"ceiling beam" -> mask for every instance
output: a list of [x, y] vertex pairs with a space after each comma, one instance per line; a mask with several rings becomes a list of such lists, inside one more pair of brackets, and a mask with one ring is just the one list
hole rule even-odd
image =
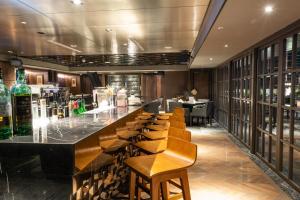
[[[27, 67], [39, 69], [59, 71], [60, 72], [74, 73], [95, 72], [103, 72], [107, 73], [114, 72], [147, 72], [168, 71], [187, 71], [189, 66], [185, 65], [162, 65], [140, 66], [102, 66], [80, 67], [70, 67], [41, 61], [29, 59], [28, 58], [18, 57], [18, 58], [22, 60], [24, 66]], [[0, 54], [0, 61], [4, 61], [8, 62], [12, 57], [8, 55], [6, 55]]]
[[154, 65], [152, 66], [112, 66], [96, 67], [98, 66], [92, 67], [69, 67], [70, 71], [83, 72], [107, 72], [105, 73], [114, 72], [148, 72], [167, 71], [186, 71], [188, 70], [188, 66], [186, 65]]
[[226, 1], [227, 0], [211, 0], [204, 18], [199, 30], [198, 34], [191, 52], [191, 57], [188, 67], [189, 69], [194, 60], [200, 49], [204, 43], [211, 29], [214, 24], [224, 5]]

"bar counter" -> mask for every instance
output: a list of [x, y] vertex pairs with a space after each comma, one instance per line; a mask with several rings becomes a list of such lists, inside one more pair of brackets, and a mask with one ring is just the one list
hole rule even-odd
[[115, 134], [115, 128], [125, 125], [126, 121], [134, 119], [135, 115], [142, 110], [143, 106], [131, 106], [101, 110], [99, 109], [93, 110], [81, 115], [60, 119], [33, 120], [33, 136], [17, 136], [10, 139], [0, 141], [0, 198], [9, 199], [68, 199], [72, 189], [72, 177], [77, 174], [83, 169], [85, 164], [80, 161], [80, 158], [90, 159], [94, 159], [93, 154], [94, 150], [99, 148], [99, 143], [101, 139]]

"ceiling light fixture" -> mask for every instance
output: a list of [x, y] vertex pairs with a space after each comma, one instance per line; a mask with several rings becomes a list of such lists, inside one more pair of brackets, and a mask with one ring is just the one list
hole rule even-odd
[[273, 12], [273, 6], [271, 5], [266, 5], [264, 8], [265, 13], [269, 14], [269, 13]]
[[225, 44], [224, 47], [227, 48], [230, 46], [227, 44]]
[[13, 51], [9, 50], [8, 49], [8, 53], [13, 54]]
[[107, 32], [111, 32], [113, 30], [109, 28], [106, 28], [105, 31]]
[[209, 58], [210, 61], [214, 60], [212, 59], [214, 58]]
[[107, 61], [104, 63], [108, 64], [111, 62]]
[[48, 42], [61, 47], [71, 50], [75, 52], [76, 52], [80, 53], [81, 51], [76, 49], [63, 44], [55, 41], [53, 40], [48, 40]]
[[124, 43], [123, 46], [128, 46], [128, 44], [126, 43]]
[[82, 5], [84, 3], [80, 0], [72, 0], [71, 2], [76, 5]]
[[219, 30], [223, 30], [225, 28], [222, 26], [218, 26], [217, 29]]
[[26, 24], [28, 23], [25, 21], [20, 22], [25, 25]]
[[170, 46], [166, 46], [163, 48], [168, 49], [172, 49], [172, 47]]

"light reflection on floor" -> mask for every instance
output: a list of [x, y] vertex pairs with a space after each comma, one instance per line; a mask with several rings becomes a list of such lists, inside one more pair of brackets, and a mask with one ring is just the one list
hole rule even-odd
[[236, 146], [231, 142], [223, 129], [207, 126], [207, 128], [197, 127], [189, 128], [192, 133], [192, 141], [198, 145], [198, 158], [196, 163], [189, 171], [189, 178], [192, 197], [193, 200], [274, 200], [285, 200], [290, 199], [273, 181], [258, 168], [254, 162]]

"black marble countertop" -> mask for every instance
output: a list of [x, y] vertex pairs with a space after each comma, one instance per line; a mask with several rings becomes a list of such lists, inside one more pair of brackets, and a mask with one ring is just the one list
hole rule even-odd
[[139, 109], [144, 106], [129, 106], [127, 107], [118, 107], [103, 109], [98, 109], [90, 111], [84, 114], [74, 116], [66, 118], [59, 119], [55, 118], [48, 119], [41, 119], [33, 120], [33, 135], [29, 136], [15, 136], [10, 139], [0, 141], [0, 145], [3, 144], [7, 144], [11, 143], [16, 144], [20, 143], [25, 144], [75, 144], [98, 131], [122, 118], [135, 111]]

